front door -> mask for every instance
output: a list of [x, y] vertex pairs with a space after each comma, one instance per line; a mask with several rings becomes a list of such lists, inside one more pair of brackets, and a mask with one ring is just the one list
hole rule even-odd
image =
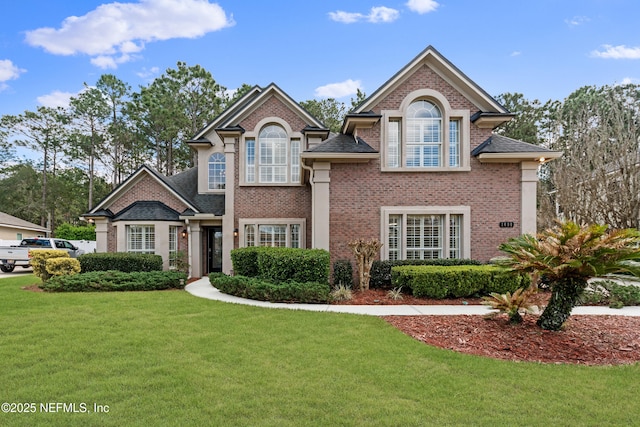
[[206, 227], [207, 243], [206, 249], [207, 253], [207, 273], [216, 272], [222, 272], [222, 226]]

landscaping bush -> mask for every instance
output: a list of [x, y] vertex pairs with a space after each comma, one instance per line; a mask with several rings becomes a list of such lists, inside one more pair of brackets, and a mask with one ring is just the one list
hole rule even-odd
[[346, 259], [342, 259], [334, 261], [333, 270], [333, 286], [336, 287], [342, 286], [348, 289], [353, 289], [353, 268], [350, 260]]
[[111, 271], [98, 271], [66, 276], [55, 276], [39, 287], [47, 291], [58, 292], [83, 292], [106, 291], [143, 291], [173, 289], [183, 289], [186, 283], [187, 275], [183, 273], [174, 271], [131, 272]]
[[242, 276], [228, 276], [218, 273], [213, 273], [208, 276], [211, 284], [222, 292], [240, 297], [263, 301], [276, 302], [324, 303], [328, 302], [330, 297], [330, 288], [328, 283], [308, 282], [301, 283], [292, 281], [275, 284], [258, 278]]
[[586, 304], [608, 305], [613, 308], [620, 308], [626, 306], [633, 306], [640, 305], [640, 287], [632, 285], [623, 285], [611, 280], [598, 280], [589, 283], [584, 293], [581, 298], [581, 303]]
[[67, 251], [55, 249], [33, 249], [29, 251], [30, 259], [30, 263], [33, 269], [34, 274], [44, 282], [46, 282], [52, 275], [46, 269], [47, 260], [55, 258], [68, 258], [70, 257]]
[[234, 274], [249, 277], [255, 277], [259, 275], [258, 266], [258, 252], [264, 249], [261, 247], [245, 247], [231, 250], [231, 257], [234, 273]]
[[81, 267], [79, 262], [77, 259], [68, 257], [47, 258], [45, 266], [47, 273], [51, 276], [73, 275], [81, 272]]
[[163, 261], [161, 255], [119, 252], [117, 253], [92, 253], [84, 254], [78, 257], [81, 267], [81, 271], [84, 273], [96, 271], [107, 271], [136, 272], [163, 271]]
[[[370, 272], [371, 276], [370, 281], [370, 289], [390, 289], [394, 286], [392, 284], [391, 273], [392, 267], [396, 266], [413, 265], [453, 266], [460, 265], [483, 265], [480, 261], [465, 259], [434, 259], [430, 260], [416, 260], [374, 261]], [[407, 290], [411, 288], [402, 288]]]
[[412, 289], [414, 296], [439, 299], [469, 297], [477, 295], [487, 295], [493, 292], [503, 293], [512, 292], [521, 287], [528, 286], [529, 280], [517, 274], [510, 273], [498, 267], [485, 265], [431, 266], [410, 266], [392, 266], [392, 282], [393, 286], [405, 289]]
[[330, 260], [329, 253], [325, 250], [276, 247], [248, 247], [235, 249], [231, 251], [234, 274], [249, 277], [260, 277], [274, 283], [289, 281], [329, 283]]

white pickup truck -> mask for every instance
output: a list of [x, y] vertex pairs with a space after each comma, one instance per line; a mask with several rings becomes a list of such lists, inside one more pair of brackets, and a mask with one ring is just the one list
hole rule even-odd
[[28, 238], [22, 240], [20, 245], [0, 247], [0, 271], [7, 273], [12, 272], [16, 266], [20, 266], [24, 268], [30, 267], [30, 262], [29, 251], [33, 249], [57, 249], [66, 250], [71, 257], [75, 258], [83, 254], [84, 251], [75, 246], [70, 242], [66, 240], [51, 238]]

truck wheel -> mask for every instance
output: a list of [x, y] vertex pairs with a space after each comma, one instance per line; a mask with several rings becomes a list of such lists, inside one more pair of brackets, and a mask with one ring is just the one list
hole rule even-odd
[[1, 267], [0, 265], [0, 270], [3, 272], [8, 273], [12, 272], [14, 270], [15, 266], [10, 266], [2, 265]]

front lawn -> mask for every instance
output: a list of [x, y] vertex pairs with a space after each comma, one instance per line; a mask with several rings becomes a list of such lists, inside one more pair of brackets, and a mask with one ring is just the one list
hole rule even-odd
[[[640, 418], [640, 400], [636, 398], [640, 366], [593, 367], [502, 362], [429, 347], [404, 335], [378, 317], [267, 309], [221, 303], [194, 297], [184, 291], [163, 291], [116, 293], [36, 293], [19, 289], [37, 280], [31, 277], [0, 279], [0, 402], [36, 403], [37, 413], [0, 413], [0, 425], [24, 426], [149, 425], [327, 426], [520, 425], [543, 426], [632, 425]], [[108, 413], [92, 413], [94, 403], [108, 409]], [[49, 403], [75, 404], [76, 413], [63, 412], [72, 408]], [[59, 411], [43, 413], [41, 404]]]

